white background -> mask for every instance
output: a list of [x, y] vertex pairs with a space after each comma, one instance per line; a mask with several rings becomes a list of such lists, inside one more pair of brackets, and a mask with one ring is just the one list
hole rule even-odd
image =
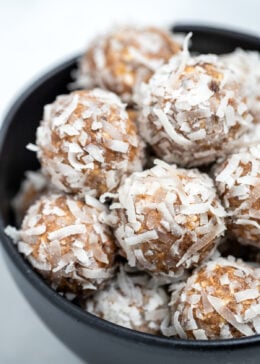
[[[94, 35], [105, 30], [112, 25], [124, 23], [142, 23], [169, 26], [178, 21], [184, 21], [228, 26], [240, 30], [248, 31], [260, 35], [260, 0], [131, 0], [127, 1], [105, 0], [0, 0], [0, 122], [8, 106], [23, 89], [27, 85], [52, 66], [84, 49], [89, 39]], [[80, 360], [75, 357], [48, 331], [35, 315], [17, 289], [11, 280], [0, 255], [0, 298], [0, 363], [7, 364], [80, 364]]]

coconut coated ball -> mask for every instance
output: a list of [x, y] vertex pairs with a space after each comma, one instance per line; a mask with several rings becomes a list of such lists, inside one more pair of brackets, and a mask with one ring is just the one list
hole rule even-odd
[[171, 310], [168, 327], [165, 323], [162, 326], [163, 333], [167, 336], [175, 336], [185, 339], [198, 339], [203, 340], [236, 338], [260, 334], [260, 271], [239, 260], [236, 261], [232, 256], [227, 259], [221, 258], [209, 262], [195, 271], [182, 288], [172, 293]]
[[169, 298], [164, 288], [150, 285], [151, 279], [145, 274], [140, 273], [134, 274], [127, 274], [122, 267], [117, 275], [105, 289], [99, 291], [92, 297], [87, 299], [86, 304], [86, 310], [91, 313], [101, 318], [121, 326], [138, 331], [153, 334], [160, 334], [160, 325], [162, 321], [168, 313], [168, 304]]
[[116, 93], [126, 102], [132, 103], [132, 96], [134, 88], [142, 81], [146, 82], [151, 76], [157, 68], [166, 62], [174, 55], [179, 52], [181, 47], [173, 38], [171, 34], [164, 30], [152, 27], [143, 28], [129, 27], [123, 27], [115, 30], [94, 40], [81, 59], [77, 80], [77, 84], [85, 88], [91, 88], [95, 86], [107, 89]]
[[178, 168], [174, 165], [169, 165], [157, 159], [155, 167], [145, 171], [133, 174], [124, 180], [118, 191], [118, 195], [111, 206], [111, 222], [114, 227], [114, 232], [121, 250], [121, 254], [127, 258], [129, 265], [156, 275], [177, 279], [183, 276], [184, 270], [198, 265], [212, 254], [225, 230], [225, 224], [224, 220], [225, 212], [218, 199], [213, 182], [210, 177], [196, 170], [187, 170]]
[[117, 96], [110, 92], [98, 89], [88, 91], [75, 91], [68, 95], [59, 96], [53, 103], [45, 107], [43, 120], [37, 130], [38, 157], [42, 165], [42, 170], [51, 180], [52, 184], [62, 191], [83, 195], [87, 193], [97, 197], [107, 191], [111, 192], [116, 189], [124, 175], [142, 169], [142, 144], [137, 134], [136, 125], [128, 116], [125, 107]]
[[253, 245], [260, 248], [260, 146], [253, 146], [249, 148], [242, 149], [223, 160], [218, 163], [213, 172], [216, 186], [220, 197], [222, 200], [228, 214], [228, 219], [227, 221], [229, 233], [241, 243], [248, 245]]
[[241, 138], [251, 127], [252, 117], [249, 113], [246, 101], [240, 95], [240, 87], [233, 72], [222, 64], [216, 55], [202, 55], [195, 57], [190, 56], [185, 49], [181, 55], [172, 58], [169, 63], [159, 68], [147, 84], [142, 85], [136, 95], [136, 99], [139, 104], [140, 111], [139, 120], [141, 135], [152, 147], [158, 157], [169, 163], [175, 163], [179, 165], [188, 167], [205, 165], [215, 161], [218, 157], [227, 153], [239, 144]]
[[58, 291], [85, 295], [96, 290], [114, 274], [114, 263], [116, 251], [114, 240], [109, 228], [105, 225], [101, 223], [101, 214], [105, 212], [103, 206], [91, 196], [86, 196], [86, 203], [71, 196], [59, 194], [51, 194], [42, 197], [33, 204], [29, 209], [24, 219], [17, 239], [18, 249], [38, 272]]

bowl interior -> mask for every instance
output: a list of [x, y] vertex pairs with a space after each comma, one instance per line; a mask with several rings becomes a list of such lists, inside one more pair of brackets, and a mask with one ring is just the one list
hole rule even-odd
[[[11, 207], [11, 200], [17, 191], [24, 176], [24, 172], [28, 170], [35, 170], [39, 168], [39, 164], [34, 153], [26, 150], [25, 146], [30, 142], [34, 143], [36, 129], [42, 116], [42, 111], [44, 105], [53, 101], [57, 95], [69, 92], [67, 85], [72, 81], [71, 72], [76, 66], [77, 58], [73, 58], [49, 72], [41, 78], [25, 91], [10, 109], [4, 121], [0, 137], [0, 198], [1, 202], [0, 211], [0, 234], [3, 245], [8, 255], [17, 263], [22, 274], [29, 269], [31, 270], [31, 276], [37, 281], [41, 280], [17, 251], [11, 240], [4, 235], [3, 230], [6, 225], [10, 224], [14, 224], [14, 220]], [[191, 31], [193, 32], [192, 45], [191, 50], [196, 52], [205, 53], [223, 53], [230, 52], [238, 47], [260, 51], [260, 39], [253, 36], [247, 35], [225, 30], [206, 27], [186, 25], [179, 25], [173, 28], [173, 30], [181, 33]], [[133, 335], [163, 343], [176, 343], [176, 340], [164, 338], [154, 338], [150, 335], [132, 332]], [[238, 340], [227, 340], [213, 342], [209, 345], [216, 345], [221, 346], [225, 341], [238, 343], [249, 338]], [[209, 343], [197, 342], [189, 343], [182, 340], [178, 340], [178, 344], [193, 345], [204, 345]], [[45, 289], [50, 297], [57, 295], [53, 290], [44, 283]], [[82, 315], [80, 308], [72, 308], [76, 315]], [[249, 339], [254, 341], [259, 340], [259, 336]], [[107, 323], [107, 327], [113, 328], [113, 324]], [[59, 297], [60, 303], [66, 299]], [[74, 305], [66, 301], [65, 305]], [[96, 322], [103, 321], [96, 318]], [[104, 327], [104, 322], [100, 325]], [[128, 330], [123, 328], [122, 331]]]

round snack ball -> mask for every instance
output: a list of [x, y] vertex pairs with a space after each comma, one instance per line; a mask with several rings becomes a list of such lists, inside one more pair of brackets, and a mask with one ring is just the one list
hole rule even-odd
[[260, 271], [230, 256], [228, 259], [220, 258], [209, 262], [194, 272], [182, 289], [173, 292], [171, 303], [171, 311], [169, 319], [169, 324], [162, 323], [162, 332], [167, 336], [175, 336], [185, 339], [200, 339], [204, 340], [213, 339], [224, 339], [255, 335], [260, 333]]
[[25, 255], [33, 267], [59, 291], [80, 294], [86, 294], [94, 291], [98, 288], [107, 280], [113, 276], [114, 272], [114, 261], [116, 253], [116, 248], [114, 243], [114, 239], [108, 227], [100, 222], [101, 218], [101, 214], [105, 212], [104, 207], [96, 200], [92, 197], [86, 195], [86, 203], [69, 195], [55, 194], [51, 194], [41, 198], [32, 205], [28, 211], [24, 219], [19, 233], [18, 250]]
[[126, 102], [132, 102], [132, 96], [134, 88], [142, 81], [146, 82], [151, 76], [157, 68], [166, 62], [174, 55], [180, 51], [181, 47], [173, 38], [171, 34], [164, 30], [152, 27], [143, 28], [129, 27], [124, 27], [115, 30], [94, 40], [81, 59], [79, 67], [77, 84], [84, 88], [91, 88], [96, 86], [110, 90], [118, 94]]
[[243, 149], [231, 155], [218, 164], [214, 169], [214, 175], [216, 187], [228, 214], [228, 221], [227, 219], [228, 230], [240, 243], [252, 245], [256, 246], [260, 249], [260, 146], [254, 146], [249, 148]]
[[142, 144], [138, 136], [135, 123], [129, 118], [124, 106], [115, 94], [99, 89], [88, 91], [76, 91], [70, 94], [57, 97], [54, 103], [46, 106], [44, 110], [44, 117], [37, 131], [38, 157], [42, 165], [43, 172], [49, 177], [54, 186], [63, 191], [82, 195], [88, 193], [96, 197], [108, 191], [114, 191], [119, 184], [121, 179], [125, 174], [142, 169]]
[[150, 286], [150, 278], [145, 274], [127, 274], [122, 267], [117, 275], [105, 289], [97, 292], [94, 296], [87, 299], [86, 304], [86, 310], [91, 313], [101, 318], [121, 326], [138, 331], [153, 334], [160, 334], [160, 325], [162, 321], [168, 314], [168, 306], [169, 298], [164, 288], [156, 286]]
[[112, 226], [114, 223], [114, 232], [121, 249], [121, 254], [125, 255], [130, 265], [159, 276], [171, 277], [175, 279], [183, 276], [184, 270], [198, 265], [212, 254], [225, 230], [225, 224], [224, 220], [225, 212], [219, 201], [211, 178], [197, 170], [189, 170], [179, 169], [175, 165], [171, 166], [162, 161], [156, 160], [155, 165], [152, 169], [133, 174], [124, 180], [118, 191], [118, 197], [110, 207], [113, 210], [110, 217]]
[[25, 178], [22, 182], [19, 190], [12, 201], [12, 206], [14, 210], [17, 224], [20, 225], [29, 207], [39, 198], [44, 194], [46, 194], [51, 191], [53, 191], [53, 186], [51, 186], [45, 176], [39, 171], [27, 171], [25, 174]]
[[224, 55], [221, 57], [223, 62], [234, 71], [241, 86], [242, 93], [247, 99], [248, 107], [254, 118], [254, 123], [260, 123], [260, 60], [260, 56], [259, 52], [255, 51], [247, 51], [240, 49], [236, 49], [235, 51], [229, 54]]
[[220, 156], [231, 150], [238, 145], [243, 134], [250, 129], [252, 119], [244, 99], [240, 95], [240, 87], [233, 72], [223, 65], [216, 55], [202, 55], [195, 57], [191, 57], [185, 48], [181, 55], [172, 58], [169, 63], [159, 68], [147, 84], [142, 84], [136, 95], [140, 110], [139, 120], [140, 132], [142, 136], [153, 148], [158, 157], [168, 162], [188, 167], [208, 164], [214, 161]]

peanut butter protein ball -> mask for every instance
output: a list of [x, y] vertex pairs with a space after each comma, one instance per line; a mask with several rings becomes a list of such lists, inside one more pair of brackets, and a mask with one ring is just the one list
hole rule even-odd
[[214, 252], [217, 245], [226, 228], [224, 218], [225, 212], [218, 199], [213, 182], [210, 177], [196, 170], [187, 170], [178, 168], [174, 165], [169, 165], [164, 162], [157, 160], [154, 167], [149, 170], [133, 174], [124, 180], [118, 191], [118, 196], [110, 207], [112, 211], [111, 216], [113, 220], [115, 236], [121, 249], [121, 254], [127, 258], [129, 265], [156, 275], [175, 278], [180, 278], [186, 269], [199, 265]]
[[195, 57], [190, 56], [186, 48], [182, 53], [171, 59], [168, 63], [157, 70], [148, 83], [141, 86], [136, 94], [136, 100], [140, 107], [139, 122], [141, 135], [152, 147], [158, 157], [169, 163], [175, 163], [179, 165], [188, 167], [205, 165], [215, 161], [218, 157], [228, 152], [237, 146], [242, 136], [249, 130], [253, 117], [249, 114], [246, 101], [240, 94], [240, 87], [233, 72], [222, 64], [219, 58], [214, 55], [202, 55]]
[[97, 292], [93, 297], [87, 299], [86, 304], [86, 310], [92, 314], [121, 326], [129, 328], [134, 330], [152, 334], [160, 334], [160, 326], [162, 321], [168, 313], [168, 304], [169, 298], [164, 287], [150, 286], [151, 279], [148, 275], [143, 273], [131, 274], [127, 274], [122, 267], [117, 275], [105, 289]]
[[[38, 272], [56, 289], [60, 292], [84, 295], [91, 293], [102, 286], [106, 281], [114, 275], [114, 263], [116, 252], [116, 248], [113, 237], [108, 227], [100, 222], [100, 216], [104, 211], [105, 207], [91, 196], [86, 196], [86, 203], [71, 196], [59, 194], [52, 194], [41, 197], [30, 207], [23, 221], [21, 228], [17, 233], [16, 240], [18, 249]], [[8, 227], [6, 233], [12, 235], [12, 228]]]
[[143, 28], [133, 27], [122, 27], [111, 32], [94, 40], [81, 59], [77, 80], [77, 84], [85, 88], [91, 88], [96, 86], [107, 89], [116, 93], [122, 98], [124, 102], [132, 103], [132, 97], [135, 87], [142, 81], [147, 82], [154, 72], [159, 67], [180, 51], [181, 47], [174, 39], [172, 35], [164, 30], [152, 27]]
[[42, 165], [42, 170], [50, 179], [53, 185], [62, 191], [82, 195], [86, 193], [98, 197], [105, 192], [111, 192], [116, 189], [124, 175], [142, 169], [142, 143], [138, 137], [135, 123], [129, 118], [124, 105], [115, 94], [99, 89], [88, 91], [75, 91], [68, 95], [58, 96], [55, 102], [45, 107], [43, 120], [37, 130], [37, 137], [38, 157]]
[[163, 333], [167, 336], [175, 336], [185, 339], [197, 339], [204, 340], [237, 338], [254, 335], [260, 333], [260, 280], [259, 269], [255, 269], [240, 260], [235, 260], [231, 255], [228, 259], [220, 258], [209, 262], [195, 271], [187, 281], [183, 288], [174, 292], [171, 301], [171, 311], [168, 328], [163, 322], [162, 327]]

